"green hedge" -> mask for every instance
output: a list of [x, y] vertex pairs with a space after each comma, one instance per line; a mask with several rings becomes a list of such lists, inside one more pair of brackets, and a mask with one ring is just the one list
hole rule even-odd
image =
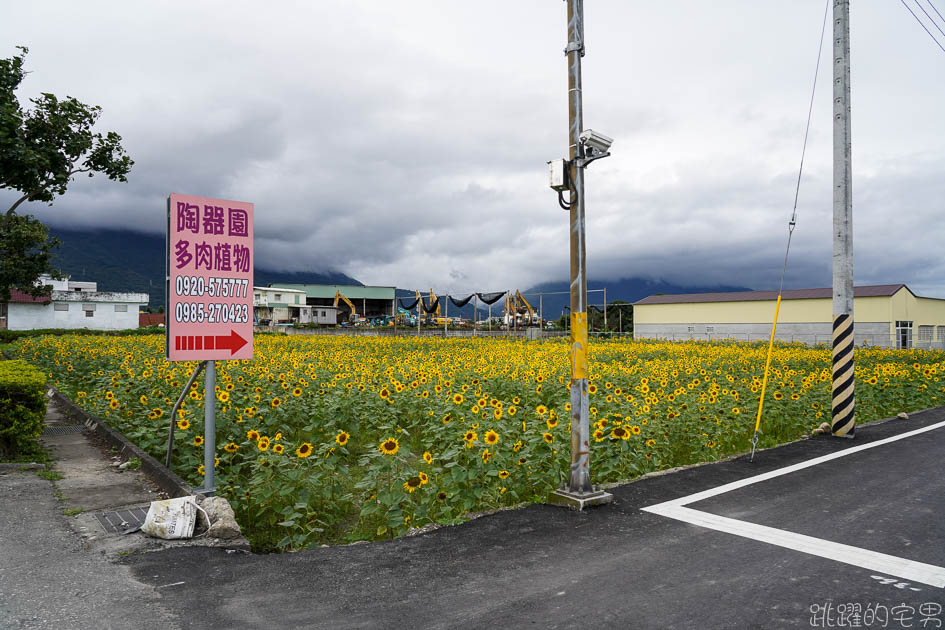
[[158, 334], [165, 334], [165, 328], [157, 326], [151, 326], [134, 329], [114, 330], [72, 329], [46, 329], [24, 330], [0, 330], [0, 343], [11, 343], [19, 338], [50, 335], [102, 336], [132, 336]]
[[44, 373], [22, 360], [0, 361], [0, 459], [14, 458], [20, 452], [35, 449], [35, 439], [42, 434], [46, 408], [46, 379]]

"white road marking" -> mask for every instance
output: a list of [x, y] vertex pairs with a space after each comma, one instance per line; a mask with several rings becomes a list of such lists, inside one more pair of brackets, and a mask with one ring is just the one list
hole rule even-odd
[[945, 589], [945, 568], [909, 560], [864, 549], [752, 523], [729, 518], [680, 506], [655, 506], [644, 510], [710, 529], [751, 539], [860, 567], [866, 569]]
[[864, 568], [945, 589], [945, 568], [905, 559], [864, 549], [739, 520], [729, 518], [685, 507], [686, 505], [839, 458], [920, 434], [945, 426], [945, 421], [899, 435], [854, 447], [697, 493], [644, 508], [642, 510], [696, 525]]

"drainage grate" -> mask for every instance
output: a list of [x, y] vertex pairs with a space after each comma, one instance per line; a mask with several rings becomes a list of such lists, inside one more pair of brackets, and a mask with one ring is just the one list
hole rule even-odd
[[133, 509], [108, 512], [95, 513], [94, 516], [100, 523], [106, 532], [121, 533], [131, 528], [138, 527], [143, 524], [147, 514], [147, 509], [143, 508], [131, 508]]
[[55, 426], [46, 426], [43, 432], [43, 436], [63, 435], [80, 433], [84, 431], [85, 429], [84, 425], [57, 425]]

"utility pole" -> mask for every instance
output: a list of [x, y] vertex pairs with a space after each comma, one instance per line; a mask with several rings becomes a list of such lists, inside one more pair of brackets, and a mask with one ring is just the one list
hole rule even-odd
[[606, 287], [604, 287], [603, 292], [603, 314], [604, 330], [607, 331], [607, 304]]
[[832, 343], [832, 410], [831, 431], [834, 436], [852, 438], [855, 432], [854, 359], [854, 284], [853, 279], [851, 138], [849, 10], [851, 0], [834, 0], [834, 39], [833, 174], [833, 320]]
[[571, 459], [569, 480], [551, 495], [549, 502], [580, 510], [584, 507], [611, 502], [614, 497], [591, 484], [589, 465], [590, 439], [589, 423], [588, 378], [587, 279], [586, 270], [584, 177], [585, 139], [582, 135], [583, 127], [583, 113], [581, 59], [585, 53], [583, 15], [583, 0], [567, 0], [568, 42], [565, 52], [568, 67], [569, 137], [569, 160], [568, 164], [570, 201], [569, 205], [570, 233], [570, 309], [571, 331], [570, 347], [571, 375], [570, 383], [571, 425]]

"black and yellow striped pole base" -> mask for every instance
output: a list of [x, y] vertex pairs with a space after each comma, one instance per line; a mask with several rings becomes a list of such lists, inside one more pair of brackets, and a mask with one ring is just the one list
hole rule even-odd
[[833, 436], [853, 438], [855, 433], [854, 357], [854, 321], [850, 314], [834, 315], [832, 339], [832, 409], [831, 432]]

